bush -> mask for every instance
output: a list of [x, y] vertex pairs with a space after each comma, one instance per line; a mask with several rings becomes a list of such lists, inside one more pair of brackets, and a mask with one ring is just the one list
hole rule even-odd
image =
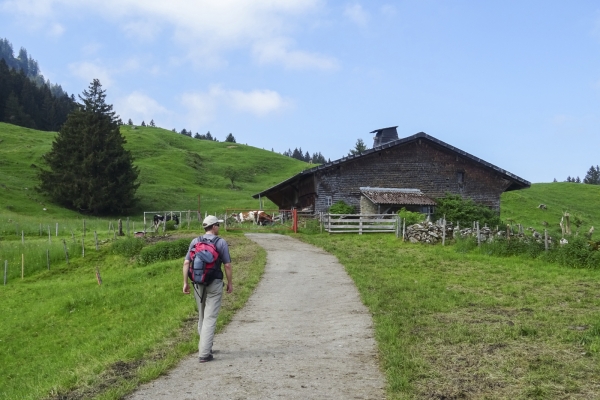
[[437, 207], [436, 205], [435, 219], [443, 218], [444, 214], [447, 221], [458, 222], [462, 226], [469, 226], [475, 221], [479, 221], [481, 227], [485, 224], [491, 227], [501, 225], [499, 215], [489, 208], [484, 205], [475, 203], [472, 199], [464, 199], [459, 195], [455, 195], [448, 193], [444, 197], [436, 199]]
[[543, 253], [545, 248], [543, 243], [539, 243], [533, 240], [527, 241], [516, 239], [507, 240], [505, 237], [495, 237], [493, 241], [482, 243], [481, 248], [483, 252], [490, 255], [507, 257], [509, 256], [526, 255], [532, 258], [537, 258]]
[[582, 237], [575, 236], [568, 239], [569, 243], [553, 249], [546, 257], [549, 261], [556, 262], [561, 265], [573, 268], [600, 268], [600, 252], [594, 249], [586, 239]]
[[169, 260], [180, 258], [184, 258], [189, 248], [191, 239], [181, 239], [171, 242], [160, 242], [154, 245], [143, 248], [138, 257], [138, 263], [142, 265], [146, 265], [160, 261]]
[[407, 211], [405, 207], [402, 207], [400, 211], [398, 211], [398, 216], [406, 221], [406, 226], [413, 225], [423, 221], [426, 218], [424, 214], [417, 212], [415, 212]]
[[140, 253], [145, 244], [144, 240], [140, 238], [126, 238], [122, 239], [118, 239], [117, 241], [113, 242], [110, 248], [110, 252], [113, 254], [117, 254], [128, 257], [132, 257]]
[[329, 209], [329, 213], [334, 214], [352, 214], [355, 212], [354, 207], [345, 203], [344, 201], [340, 200], [332, 205]]

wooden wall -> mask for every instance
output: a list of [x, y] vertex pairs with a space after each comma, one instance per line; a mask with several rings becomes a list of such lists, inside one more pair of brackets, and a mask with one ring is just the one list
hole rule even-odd
[[[484, 204], [499, 212], [500, 208], [500, 196], [512, 183], [503, 177], [496, 171], [489, 169], [474, 161], [428, 141], [419, 139], [411, 143], [386, 149], [316, 172], [316, 187], [315, 212], [327, 211], [326, 196], [332, 196], [333, 203], [341, 199], [360, 210], [360, 194], [359, 187], [408, 188], [420, 189], [426, 196], [434, 199], [443, 196], [447, 192], [461, 195], [465, 198], [470, 198], [479, 203]], [[459, 172], [464, 177], [463, 182], [459, 182]]]

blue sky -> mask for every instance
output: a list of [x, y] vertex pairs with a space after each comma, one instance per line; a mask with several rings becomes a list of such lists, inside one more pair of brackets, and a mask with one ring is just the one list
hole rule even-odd
[[44, 75], [70, 93], [80, 94], [94, 78], [100, 79], [115, 110], [126, 122], [130, 117], [136, 124], [153, 119], [159, 127], [212, 134], [221, 140], [231, 131], [239, 142], [279, 152], [299, 147], [311, 153], [319, 151], [332, 160], [346, 155], [359, 137], [371, 146], [373, 129], [397, 125], [400, 138], [422, 131], [533, 182], [564, 181], [568, 175], [583, 177], [591, 165], [600, 164], [600, 3], [589, 1], [428, 1], [222, 0], [218, 1], [150, 0], [0, 0], [0, 37], [8, 38], [17, 52], [22, 45], [38, 62]]

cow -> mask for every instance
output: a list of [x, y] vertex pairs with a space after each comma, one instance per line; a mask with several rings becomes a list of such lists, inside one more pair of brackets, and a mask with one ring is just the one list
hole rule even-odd
[[250, 211], [246, 212], [235, 213], [231, 216], [236, 222], [241, 223], [251, 221], [256, 225], [267, 225], [273, 223], [273, 218], [265, 212], [261, 210], [254, 211]]
[[165, 216], [161, 215], [155, 214], [153, 218], [153, 222], [155, 229], [156, 230], [161, 223], [167, 221], [173, 220], [175, 223], [175, 225], [179, 225], [179, 216], [175, 214], [170, 213]]

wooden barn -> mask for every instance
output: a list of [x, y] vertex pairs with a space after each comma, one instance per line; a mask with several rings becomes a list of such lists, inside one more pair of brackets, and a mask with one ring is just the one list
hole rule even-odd
[[342, 200], [364, 213], [393, 213], [403, 206], [409, 210], [432, 214], [435, 206], [435, 199], [443, 196], [448, 192], [472, 199], [499, 212], [501, 195], [504, 191], [517, 190], [530, 187], [530, 182], [422, 132], [399, 140], [395, 126], [373, 131], [375, 135], [373, 148], [356, 155], [351, 155], [301, 172], [274, 186], [254, 195], [254, 198], [267, 197], [281, 209], [295, 208], [315, 212], [326, 212], [333, 203]]

